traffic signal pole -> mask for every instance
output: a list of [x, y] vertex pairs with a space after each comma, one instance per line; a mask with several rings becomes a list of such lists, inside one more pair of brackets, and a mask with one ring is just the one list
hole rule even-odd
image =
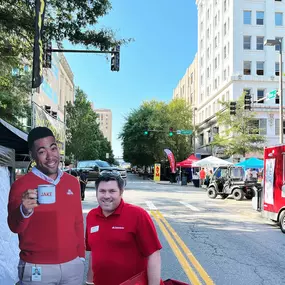
[[283, 105], [283, 80], [282, 75], [283, 77], [282, 59], [282, 42], [283, 41], [279, 40], [279, 45], [280, 43], [279, 50], [279, 70], [280, 68], [279, 77], [279, 116], [279, 128], [280, 136], [279, 140], [280, 144], [283, 144]]

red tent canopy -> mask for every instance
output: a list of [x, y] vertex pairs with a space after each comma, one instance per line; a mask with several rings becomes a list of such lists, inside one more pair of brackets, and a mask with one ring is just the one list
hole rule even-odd
[[197, 161], [200, 160], [193, 154], [191, 155], [185, 160], [181, 162], [179, 162], [175, 165], [178, 167], [186, 168], [191, 167], [192, 167], [192, 164]]

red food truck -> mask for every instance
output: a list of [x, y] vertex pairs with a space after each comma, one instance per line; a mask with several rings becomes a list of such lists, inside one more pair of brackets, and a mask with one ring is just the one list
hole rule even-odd
[[285, 145], [277, 145], [279, 146], [266, 147], [264, 150], [264, 173], [263, 177], [264, 181], [263, 194], [262, 201], [263, 199], [262, 215], [265, 217], [277, 222], [280, 227], [282, 232], [285, 233]]

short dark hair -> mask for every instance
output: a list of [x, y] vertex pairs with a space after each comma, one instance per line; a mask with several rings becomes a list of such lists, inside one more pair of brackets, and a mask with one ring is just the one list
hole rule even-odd
[[100, 182], [116, 181], [121, 192], [125, 189], [124, 188], [125, 183], [119, 172], [115, 171], [102, 171], [99, 176], [95, 183], [96, 192], [98, 190]]
[[28, 137], [28, 146], [29, 150], [32, 150], [33, 145], [36, 140], [50, 136], [54, 137], [54, 135], [52, 131], [49, 128], [45, 127], [36, 127], [29, 132]]

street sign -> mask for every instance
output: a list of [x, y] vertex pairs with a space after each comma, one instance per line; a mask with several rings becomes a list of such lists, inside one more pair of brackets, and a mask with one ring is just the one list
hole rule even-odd
[[267, 94], [267, 98], [268, 100], [276, 98], [277, 92], [277, 90], [273, 90]]
[[186, 135], [190, 135], [194, 132], [191, 130], [177, 130], [177, 134]]

